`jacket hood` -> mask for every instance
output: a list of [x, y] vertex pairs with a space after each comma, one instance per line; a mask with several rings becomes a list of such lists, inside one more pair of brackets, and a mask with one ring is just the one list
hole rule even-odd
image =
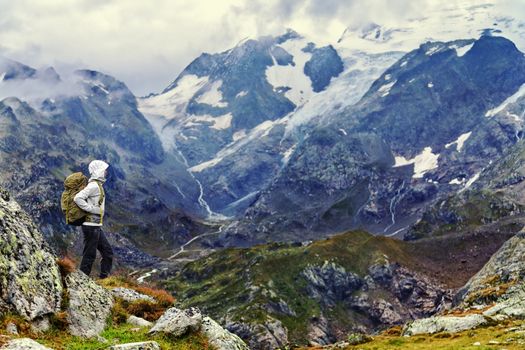
[[95, 160], [90, 163], [88, 167], [90, 175], [90, 180], [106, 181], [105, 180], [104, 172], [109, 166], [110, 165], [101, 160]]

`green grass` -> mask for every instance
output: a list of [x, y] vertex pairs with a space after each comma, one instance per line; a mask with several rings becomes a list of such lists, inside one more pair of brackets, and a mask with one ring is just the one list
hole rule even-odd
[[155, 335], [147, 335], [147, 329], [133, 330], [134, 326], [126, 324], [108, 328], [100, 335], [109, 341], [107, 343], [101, 342], [95, 339], [88, 339], [72, 336], [62, 331], [55, 330], [39, 335], [36, 340], [42, 344], [57, 350], [87, 350], [104, 349], [111, 345], [148, 341], [152, 340], [158, 342], [162, 349], [198, 350], [205, 349], [209, 349], [206, 338], [201, 334], [191, 334], [178, 338], [174, 338], [168, 335], [163, 334]]
[[[346, 350], [393, 350], [397, 349], [410, 350], [495, 350], [499, 349], [516, 350], [520, 350], [525, 348], [525, 334], [518, 332], [508, 331], [512, 327], [525, 327], [525, 321], [508, 321], [496, 326], [476, 329], [455, 334], [444, 333], [440, 333], [432, 335], [419, 335], [408, 337], [382, 335], [374, 336], [372, 341], [366, 343], [344, 348]], [[306, 347], [301, 350], [320, 350], [320, 347]], [[500, 343], [496, 345], [489, 344], [490, 341], [496, 341]], [[479, 341], [480, 345], [473, 345]]]

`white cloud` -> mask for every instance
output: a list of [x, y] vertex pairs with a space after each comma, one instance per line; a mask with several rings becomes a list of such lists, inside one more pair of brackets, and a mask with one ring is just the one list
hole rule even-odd
[[[36, 67], [52, 65], [59, 69], [63, 66], [95, 69], [112, 75], [124, 81], [137, 95], [161, 90], [173, 80], [183, 68], [202, 52], [219, 52], [227, 49], [243, 38], [282, 33], [287, 28], [292, 28], [319, 42], [335, 42], [346, 26], [372, 21], [391, 26], [410, 17], [425, 16], [431, 8], [451, 6], [457, 3], [478, 4], [476, 0], [443, 2], [436, 0], [335, 0], [166, 0], [139, 1], [114, 0], [0, 0], [0, 54]], [[523, 0], [493, 0], [499, 2], [512, 13], [525, 12]]]

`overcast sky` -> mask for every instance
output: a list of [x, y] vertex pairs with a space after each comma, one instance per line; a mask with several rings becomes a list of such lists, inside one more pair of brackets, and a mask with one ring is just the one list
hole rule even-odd
[[[393, 24], [408, 17], [423, 15], [430, 9], [443, 4], [450, 5], [451, 1], [425, 0], [188, 0], [0, 0], [0, 54], [38, 68], [45, 66], [56, 66], [59, 71], [75, 68], [90, 68], [110, 74], [125, 82], [135, 94], [141, 95], [162, 90], [179, 74], [181, 70], [202, 52], [214, 53], [228, 49], [244, 38], [281, 33], [287, 28], [291, 28], [316, 40], [335, 42], [347, 26], [362, 22], [374, 21], [383, 24]], [[525, 0], [497, 0], [523, 4]], [[479, 1], [472, 0], [473, 5]]]

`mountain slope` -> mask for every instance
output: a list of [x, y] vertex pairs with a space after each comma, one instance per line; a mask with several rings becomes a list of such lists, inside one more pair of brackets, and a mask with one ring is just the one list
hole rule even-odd
[[164, 285], [175, 292], [181, 305], [201, 307], [215, 317], [223, 320], [229, 329], [249, 341], [254, 349], [271, 349], [288, 344], [329, 343], [344, 339], [349, 332], [371, 332], [432, 314], [446, 305], [451, 289], [459, 288], [476, 272], [480, 269], [501, 244], [519, 229], [512, 225], [488, 225], [475, 231], [465, 231], [455, 234], [413, 242], [405, 242], [385, 237], [377, 237], [361, 231], [353, 231], [324, 240], [302, 244], [266, 244], [244, 249], [229, 248], [188, 264]]
[[[240, 223], [229, 228], [223, 238], [227, 244], [242, 244], [279, 239], [303, 240], [350, 227], [365, 227], [373, 232], [390, 234], [403, 231], [421, 215], [420, 211], [437, 199], [470, 184], [453, 179], [470, 179], [486, 165], [483, 156], [499, 157], [517, 141], [515, 136], [520, 124], [513, 124], [484, 116], [525, 84], [525, 57], [509, 40], [500, 37], [484, 36], [475, 41], [456, 41], [448, 43], [428, 43], [406, 55], [382, 74], [358, 103], [343, 110], [325, 124], [314, 129], [296, 148], [286, 164], [259, 198], [247, 211]], [[457, 47], [470, 46], [466, 52], [458, 54]], [[501, 140], [499, 145], [493, 143], [495, 136]]]
[[0, 179], [3, 186], [17, 193], [17, 198], [36, 220], [52, 244], [65, 250], [66, 234], [72, 232], [72, 228], [65, 226], [59, 206], [59, 199], [64, 178], [72, 172], [82, 170], [87, 174], [87, 165], [93, 158], [105, 159], [110, 165], [110, 177], [107, 183], [109, 230], [125, 235], [136, 243], [146, 242], [137, 237], [148, 230], [151, 242], [177, 246], [185, 237], [176, 235], [178, 228], [172, 224], [176, 218], [186, 215], [204, 216], [205, 210], [198, 200], [200, 188], [179, 158], [164, 151], [160, 141], [148, 122], [137, 109], [135, 98], [123, 83], [109, 76], [97, 72], [84, 70], [75, 72], [72, 77], [50, 80], [44, 79], [37, 73], [29, 77], [21, 76], [0, 84], [0, 89], [7, 89], [25, 84], [33, 87], [35, 93], [26, 96], [4, 98], [0, 103], [0, 163], [3, 169]]

